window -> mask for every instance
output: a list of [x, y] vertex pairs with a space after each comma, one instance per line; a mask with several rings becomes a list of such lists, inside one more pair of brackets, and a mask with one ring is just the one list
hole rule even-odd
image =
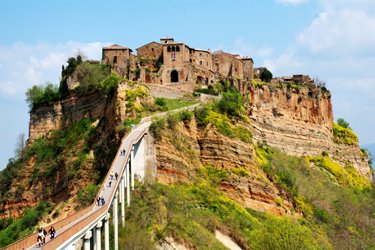
[[180, 47], [178, 46], [176, 46], [176, 52], [179, 52], [180, 51]]
[[239, 71], [237, 70], [239, 69], [235, 68], [235, 72]]
[[167, 52], [171, 52], [171, 47], [169, 45], [167, 48]]
[[114, 56], [113, 61], [114, 64], [117, 63], [117, 56]]
[[172, 46], [172, 52], [175, 52], [176, 51], [175, 46]]
[[200, 65], [204, 64], [202, 63], [204, 62], [200, 61]]
[[154, 52], [154, 48], [151, 48], [151, 51]]

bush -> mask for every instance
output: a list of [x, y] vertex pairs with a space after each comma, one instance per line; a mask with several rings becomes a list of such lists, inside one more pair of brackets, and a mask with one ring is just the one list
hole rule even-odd
[[218, 106], [220, 112], [228, 114], [229, 116], [240, 117], [240, 116], [243, 111], [243, 105], [244, 103], [242, 95], [236, 90], [231, 90], [233, 91], [228, 91], [223, 93], [222, 95], [222, 99], [219, 101]]
[[350, 129], [349, 123], [342, 118], [338, 118], [337, 120], [337, 124], [340, 126], [344, 128], [348, 128]]
[[264, 69], [261, 73], [260, 75], [260, 79], [265, 82], [270, 82], [272, 80], [273, 76], [273, 75], [268, 69]]
[[193, 117], [193, 113], [192, 112], [187, 110], [184, 110], [180, 112], [179, 115], [180, 120], [185, 121], [191, 121], [192, 117]]
[[99, 89], [100, 87], [100, 83], [110, 74], [110, 70], [106, 65], [98, 64], [93, 64], [87, 61], [83, 62], [77, 66], [73, 75], [78, 81], [80, 85], [76, 87], [75, 90], [79, 95], [83, 95], [85, 94], [92, 89]]
[[176, 114], [168, 113], [166, 120], [167, 124], [169, 129], [174, 129], [176, 125], [178, 122], [178, 118]]
[[155, 139], [156, 140], [160, 140], [161, 138], [161, 132], [165, 125], [165, 120], [163, 118], [159, 118], [155, 117], [157, 118], [153, 118], [152, 122], [149, 128], [149, 130], [152, 135]]
[[98, 87], [100, 91], [106, 95], [107, 97], [111, 97], [113, 96], [121, 79], [120, 77], [113, 73], [111, 73], [111, 74], [101, 81]]
[[99, 190], [98, 186], [97, 186], [93, 184], [88, 184], [85, 188], [78, 193], [77, 198], [79, 203], [81, 207], [85, 207], [91, 205], [95, 199], [98, 191]]
[[357, 136], [350, 128], [346, 128], [339, 125], [335, 123], [333, 123], [333, 130], [334, 142], [338, 143], [338, 144], [357, 145], [359, 141]]
[[165, 98], [156, 98], [155, 100], [155, 104], [162, 107], [166, 106], [166, 102]]
[[59, 88], [55, 85], [51, 83], [46, 84], [48, 85], [42, 86], [44, 85], [38, 85], [40, 86], [35, 85], [31, 88], [26, 91], [26, 101], [31, 109], [34, 109], [39, 107], [43, 105], [49, 105], [60, 99], [60, 97]]

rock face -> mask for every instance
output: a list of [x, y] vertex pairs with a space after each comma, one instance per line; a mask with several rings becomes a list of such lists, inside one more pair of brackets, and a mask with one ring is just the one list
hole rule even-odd
[[[228, 138], [217, 132], [215, 128], [208, 126], [202, 130], [198, 128], [194, 121], [187, 123], [180, 123], [174, 130], [164, 130], [163, 139], [156, 144], [157, 172], [157, 178], [160, 183], [171, 184], [181, 181], [188, 181], [197, 175], [200, 169], [206, 167], [212, 167], [223, 170], [227, 175], [220, 183], [219, 188], [228, 194], [228, 196], [236, 200], [243, 205], [259, 211], [269, 212], [279, 215], [287, 215], [299, 216], [299, 212], [296, 210], [291, 198], [279, 187], [269, 180], [266, 175], [255, 163], [254, 149], [252, 145]], [[280, 200], [278, 205], [276, 200]]]
[[344, 165], [348, 163], [354, 166], [358, 171], [368, 179], [372, 179], [367, 157], [361, 156], [358, 145], [349, 145], [337, 144], [333, 142], [333, 134], [332, 130], [333, 114], [330, 94], [320, 90], [322, 89], [312, 86], [308, 87], [304, 87], [298, 90], [283, 88], [271, 88], [265, 85], [260, 88], [251, 88], [250, 93], [251, 107], [249, 117], [253, 120], [252, 124], [255, 142], [265, 143], [270, 146], [278, 148], [292, 155], [302, 156], [313, 155], [319, 155], [326, 152], [336, 160]]
[[83, 118], [91, 118], [96, 119], [109, 113], [114, 113], [114, 102], [108, 103], [105, 97], [97, 92], [92, 92], [88, 94], [80, 97], [74, 94], [70, 95], [67, 99], [61, 101], [52, 106], [43, 106], [31, 111], [30, 113], [29, 132], [29, 143], [44, 135], [53, 129], [58, 129], [65, 125], [71, 124]]

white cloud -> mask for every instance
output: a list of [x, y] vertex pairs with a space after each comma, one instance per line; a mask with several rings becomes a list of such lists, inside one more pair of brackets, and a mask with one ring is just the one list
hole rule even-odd
[[364, 50], [371, 49], [375, 42], [375, 17], [370, 15], [364, 10], [358, 10], [341, 9], [337, 10], [322, 11], [309, 27], [298, 36], [298, 41], [302, 44], [308, 46], [313, 52], [326, 51], [330, 53], [338, 51], [341, 53], [348, 53], [352, 54], [354, 52]]
[[0, 94], [7, 95], [11, 95], [23, 98], [26, 89], [36, 84], [42, 84], [48, 81], [58, 83], [61, 73], [61, 66], [66, 63], [68, 58], [75, 55], [77, 51], [82, 51], [87, 58], [99, 60], [101, 57], [101, 48], [108, 44], [104, 44], [99, 42], [87, 43], [82, 43], [70, 41], [60, 44], [54, 44], [40, 43], [31, 45], [22, 43], [17, 43], [7, 46], [0, 45]]
[[308, 74], [326, 81], [328, 88], [332, 90], [333, 109], [336, 117], [343, 117], [349, 121], [360, 137], [362, 144], [375, 143], [375, 135], [372, 130], [375, 125], [375, 70], [375, 35], [375, 1], [365, 0], [320, 0], [320, 5], [319, 15], [303, 30], [297, 35], [294, 43], [282, 53], [265, 59], [264, 64], [272, 70], [275, 75], [289, 75], [295, 73]]
[[304, 3], [305, 3], [309, 0], [278, 0], [276, 1], [285, 5], [298, 5]]
[[248, 56], [255, 57], [259, 59], [263, 59], [272, 55], [274, 50], [273, 47], [267, 46], [263, 46], [259, 48], [256, 48], [248, 43], [247, 42], [244, 38], [239, 38], [234, 41], [234, 48], [232, 51], [228, 51], [234, 54], [238, 54], [242, 56]]

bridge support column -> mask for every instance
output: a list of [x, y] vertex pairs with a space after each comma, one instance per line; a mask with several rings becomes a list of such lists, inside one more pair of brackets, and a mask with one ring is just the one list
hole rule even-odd
[[124, 188], [125, 184], [124, 181], [125, 183], [125, 177], [124, 175], [121, 179], [120, 187], [121, 191], [120, 189], [121, 209], [121, 216], [122, 226], [124, 229], [125, 225], [125, 203], [124, 196], [125, 198], [124, 190], [125, 192]]
[[97, 250], [97, 246], [96, 231], [96, 227], [94, 227], [93, 229], [92, 227], [91, 233], [92, 231], [93, 242], [92, 240], [93, 250]]
[[109, 223], [110, 215], [108, 212], [106, 216], [104, 219], [104, 240], [105, 250], [109, 250]]
[[131, 174], [131, 182], [132, 190], [134, 190], [134, 176], [136, 164], [135, 163], [135, 153], [134, 146], [132, 146], [131, 153], [131, 160], [130, 162], [131, 166], [130, 165], [131, 172], [130, 170]]
[[90, 231], [86, 233], [83, 239], [84, 243], [83, 242], [84, 248], [84, 250], [91, 250], [90, 245], [90, 240], [92, 236], [92, 232]]
[[96, 226], [96, 248], [97, 250], [101, 250], [101, 232], [102, 222], [100, 221]]
[[127, 205], [129, 208], [130, 204], [130, 172], [129, 174], [130, 170], [130, 163], [128, 160], [126, 168], [126, 174], [127, 180], [126, 178], [127, 186], [126, 191], [127, 191], [126, 195], [127, 201]]
[[116, 190], [113, 201], [112, 205], [113, 207], [113, 215], [114, 233], [114, 249], [117, 250], [118, 250], [118, 190]]

